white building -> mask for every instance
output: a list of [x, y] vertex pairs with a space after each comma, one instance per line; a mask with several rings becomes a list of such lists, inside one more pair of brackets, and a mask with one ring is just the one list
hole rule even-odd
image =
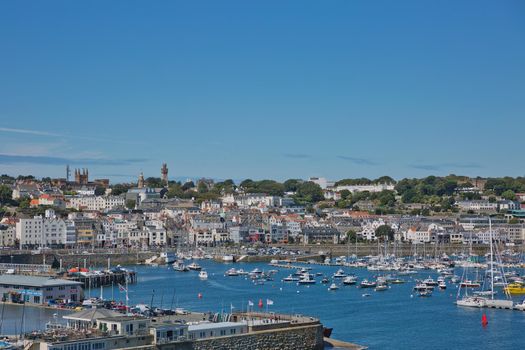
[[16, 241], [16, 227], [12, 225], [0, 225], [0, 247], [12, 247], [15, 245]]
[[328, 187], [333, 187], [335, 184], [335, 182], [327, 180], [326, 178], [322, 177], [310, 177], [308, 181], [311, 182], [312, 182], [320, 186], [323, 190], [327, 188]]
[[492, 203], [487, 200], [472, 200], [470, 201], [460, 201], [456, 203], [456, 204], [460, 210], [466, 211], [481, 212], [496, 212], [498, 208], [498, 204], [496, 203]]
[[383, 183], [381, 184], [377, 184], [355, 185], [343, 185], [335, 187], [335, 191], [340, 192], [344, 190], [347, 190], [353, 193], [358, 192], [362, 192], [366, 191], [371, 192], [381, 192], [385, 190], [392, 190], [396, 189], [394, 184], [387, 183]]
[[125, 198], [118, 196], [77, 196], [68, 198], [67, 208], [74, 208], [78, 210], [103, 211], [110, 210], [119, 207], [124, 207], [125, 203]]
[[16, 225], [16, 237], [19, 241], [21, 247], [26, 246], [40, 246], [38, 247], [46, 246], [65, 245], [67, 241], [67, 226], [65, 221], [61, 219], [51, 218], [43, 218], [38, 216], [31, 219], [20, 219]]

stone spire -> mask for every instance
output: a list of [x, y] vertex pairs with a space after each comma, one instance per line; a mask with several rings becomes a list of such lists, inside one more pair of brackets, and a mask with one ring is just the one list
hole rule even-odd
[[138, 179], [138, 188], [144, 188], [144, 177], [142, 172], [141, 172]]

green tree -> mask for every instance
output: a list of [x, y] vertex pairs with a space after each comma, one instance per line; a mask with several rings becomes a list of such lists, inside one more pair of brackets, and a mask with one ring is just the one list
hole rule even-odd
[[323, 191], [319, 185], [312, 182], [305, 182], [300, 184], [298, 188], [296, 193], [296, 197], [299, 202], [308, 203], [315, 203], [320, 201], [324, 199]]
[[19, 208], [24, 209], [26, 209], [30, 207], [30, 198], [26, 197], [23, 197], [19, 202]]
[[206, 183], [202, 181], [200, 181], [197, 186], [197, 189], [200, 194], [208, 192], [208, 187]]
[[340, 191], [341, 198], [344, 200], [351, 200], [352, 198], [352, 194], [349, 190], [343, 189], [345, 190]]
[[112, 195], [116, 195], [117, 196], [123, 193], [126, 193], [131, 186], [132, 185], [126, 184], [116, 184], [111, 187], [112, 191], [111, 190]]
[[104, 187], [100, 186], [96, 186], [95, 191], [95, 195], [98, 196], [104, 195], [106, 190]]
[[355, 230], [350, 229], [350, 230], [347, 231], [346, 236], [347, 242], [355, 242], [358, 236]]
[[514, 200], [516, 199], [516, 195], [514, 191], [510, 190], [507, 190], [501, 194], [501, 197], [508, 200]]
[[284, 187], [284, 190], [287, 192], [296, 192], [298, 189], [302, 182], [302, 180], [296, 179], [288, 179], [283, 183]]
[[128, 199], [127, 201], [126, 199], [126, 208], [130, 209], [134, 209], [136, 205], [136, 201], [132, 199]]
[[5, 185], [0, 185], [0, 204], [6, 204], [11, 202], [12, 198], [12, 190], [9, 186]]
[[183, 184], [181, 189], [183, 190], [181, 191], [186, 191], [195, 187], [195, 185], [193, 181], [188, 181], [190, 182], [187, 182]]
[[379, 239], [385, 240], [386, 239], [390, 240], [394, 240], [394, 236], [395, 232], [394, 231], [390, 226], [385, 224], [380, 226], [376, 228], [375, 233], [376, 237]]

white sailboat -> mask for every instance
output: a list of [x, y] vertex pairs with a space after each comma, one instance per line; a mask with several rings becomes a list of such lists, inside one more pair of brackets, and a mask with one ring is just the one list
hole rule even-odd
[[[495, 266], [502, 269], [502, 265], [497, 257], [496, 261], [494, 261], [494, 247], [491, 220], [489, 216], [489, 228], [490, 250], [490, 261], [487, 266], [489, 270], [487, 271], [490, 275], [490, 290], [487, 291], [475, 292], [473, 296], [468, 296], [468, 288], [464, 288], [465, 292], [463, 298], [459, 299], [462, 288], [458, 288], [458, 298], [456, 302], [457, 306], [474, 307], [481, 308], [488, 307], [492, 308], [509, 309], [513, 309], [513, 302], [507, 294], [507, 299], [495, 299], [494, 297], [497, 293], [494, 289], [494, 273], [500, 270], [496, 270]], [[466, 267], [462, 276], [465, 277]], [[505, 278], [502, 270], [501, 275]]]

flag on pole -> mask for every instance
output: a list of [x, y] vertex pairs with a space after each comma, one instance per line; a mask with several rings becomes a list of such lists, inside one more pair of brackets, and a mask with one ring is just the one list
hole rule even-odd
[[249, 306], [253, 307], [254, 305], [254, 304], [250, 299], [248, 302], [248, 306]]
[[273, 300], [267, 299], [266, 304], [269, 305], [273, 305], [274, 304]]
[[120, 293], [121, 292], [127, 292], [127, 288], [126, 288], [119, 283], [118, 285]]

